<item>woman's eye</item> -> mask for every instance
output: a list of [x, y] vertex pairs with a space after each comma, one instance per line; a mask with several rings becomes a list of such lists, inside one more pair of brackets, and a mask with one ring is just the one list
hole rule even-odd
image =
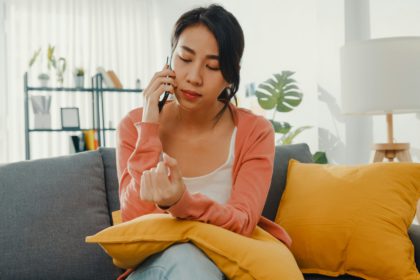
[[217, 71], [221, 69], [219, 67], [215, 67], [208, 65], [206, 65], [207, 68], [213, 71]]
[[180, 56], [178, 56], [182, 61], [187, 62], [191, 62], [191, 60], [184, 58]]

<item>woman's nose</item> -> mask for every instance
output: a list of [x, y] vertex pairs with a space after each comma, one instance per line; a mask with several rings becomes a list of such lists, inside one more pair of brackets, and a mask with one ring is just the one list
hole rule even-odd
[[201, 86], [203, 82], [202, 77], [202, 72], [201, 74], [202, 68], [201, 70], [201, 65], [196, 64], [191, 67], [188, 72], [187, 79], [188, 82], [196, 86]]

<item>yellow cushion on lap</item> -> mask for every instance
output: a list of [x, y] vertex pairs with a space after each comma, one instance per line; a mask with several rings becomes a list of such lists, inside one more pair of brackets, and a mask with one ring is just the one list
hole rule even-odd
[[414, 259], [414, 248], [407, 232], [416, 212], [416, 205], [420, 195], [420, 164], [408, 163], [379, 163], [354, 166], [307, 164], [291, 160], [288, 169], [286, 187], [279, 205], [276, 221], [288, 231], [293, 241], [291, 249], [302, 272], [336, 276], [343, 274], [348, 274], [366, 279], [402, 279], [407, 280], [420, 278]]
[[214, 225], [193, 221], [175, 219], [170, 214], [149, 214], [127, 222], [121, 223], [105, 229], [95, 235], [86, 237], [86, 243], [98, 243], [113, 259], [114, 264], [122, 268], [134, 268], [148, 257], [165, 249], [175, 243], [186, 242], [191, 242], [201, 249], [219, 268], [230, 279], [304, 279], [292, 254], [286, 246], [268, 233], [258, 227], [254, 231], [251, 239]]

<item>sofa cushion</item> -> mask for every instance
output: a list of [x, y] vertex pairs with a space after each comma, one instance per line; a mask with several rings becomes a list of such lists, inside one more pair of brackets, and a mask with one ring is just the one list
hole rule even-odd
[[120, 209], [118, 183], [116, 164], [116, 157], [115, 148], [100, 148], [99, 151], [102, 157], [105, 175], [105, 184], [106, 188], [108, 205], [110, 213], [119, 209]]
[[414, 260], [414, 249], [407, 232], [415, 214], [417, 202], [420, 196], [420, 164], [408, 163], [379, 163], [356, 166], [343, 166], [306, 164], [291, 160], [289, 165], [286, 189], [281, 200], [276, 220], [288, 231], [293, 241], [291, 249], [303, 273], [315, 273], [334, 276], [346, 273], [366, 279], [420, 279]]
[[191, 242], [201, 249], [223, 272], [230, 279], [304, 279], [290, 250], [281, 242], [259, 227], [254, 230], [251, 238], [243, 236], [223, 228], [210, 224], [194, 221], [176, 219], [169, 214], [149, 214], [114, 226], [106, 229], [93, 236], [87, 237], [87, 242], [97, 242], [112, 256], [115, 264], [124, 268], [134, 268], [149, 256], [162, 251], [173, 244], [181, 242]]
[[312, 156], [309, 149], [308, 145], [304, 143], [300, 144], [296, 144], [276, 146], [274, 163], [272, 179], [269, 191], [265, 205], [262, 215], [267, 218], [273, 221], [275, 220], [276, 215], [279, 203], [285, 187], [288, 164], [290, 159], [295, 159], [301, 162], [312, 163]]
[[68, 156], [6, 164], [0, 167], [0, 208], [1, 218], [0, 245], [1, 251], [0, 271], [1, 279], [115, 279], [119, 272], [113, 265], [111, 260], [99, 247], [84, 243], [85, 236], [110, 226], [110, 221], [106, 198], [103, 167], [100, 152], [94, 151]]

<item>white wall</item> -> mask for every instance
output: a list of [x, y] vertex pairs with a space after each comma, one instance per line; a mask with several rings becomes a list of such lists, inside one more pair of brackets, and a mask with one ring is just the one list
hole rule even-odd
[[318, 120], [319, 143], [320, 149], [327, 152], [327, 156], [330, 162], [340, 163], [346, 161], [346, 138], [345, 119], [342, 114], [341, 109], [341, 102], [339, 49], [344, 43], [344, 1], [330, 0], [318, 0], [317, 19], [317, 48], [318, 52], [317, 57], [317, 87], [319, 104], [317, 104], [319, 109]]

